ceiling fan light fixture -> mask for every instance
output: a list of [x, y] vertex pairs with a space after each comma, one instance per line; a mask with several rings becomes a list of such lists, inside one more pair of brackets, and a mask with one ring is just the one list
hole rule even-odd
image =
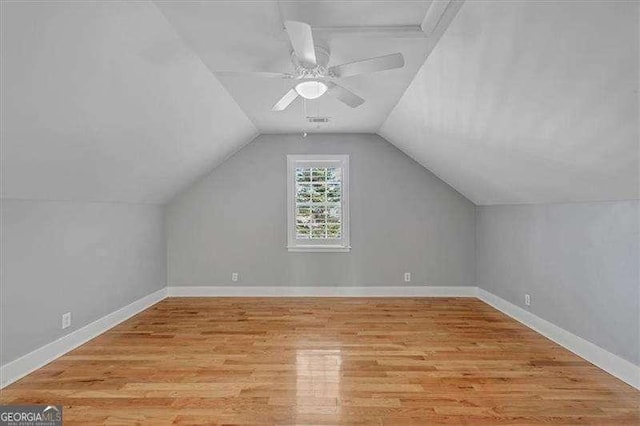
[[309, 81], [304, 81], [296, 85], [295, 88], [296, 92], [302, 97], [306, 99], [315, 99], [323, 95], [327, 91], [328, 87], [325, 83], [315, 80], [307, 80]]

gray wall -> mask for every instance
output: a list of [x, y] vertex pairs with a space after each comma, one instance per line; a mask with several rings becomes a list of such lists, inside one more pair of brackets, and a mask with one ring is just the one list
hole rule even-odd
[[[436, 177], [379, 136], [368, 134], [315, 134], [303, 139], [300, 135], [261, 135], [202, 180], [170, 203], [166, 211], [168, 258], [168, 283], [173, 286], [226, 285], [327, 286], [377, 286], [404, 285], [403, 272], [412, 272], [412, 285], [455, 286], [475, 285], [475, 206]], [[286, 154], [350, 154], [351, 253], [289, 253], [286, 248]], [[231, 274], [235, 270], [241, 275], [238, 283], [231, 283]]]
[[[2, 199], [1, 266], [1, 321], [2, 348], [0, 352], [2, 365], [13, 360], [165, 286], [166, 282], [165, 253], [165, 239], [161, 206], [47, 201], [26, 201]], [[61, 314], [72, 311], [72, 327], [61, 330]]]
[[[610, 202], [478, 207], [477, 228], [477, 254], [478, 282], [480, 287], [521, 307], [597, 345], [640, 366], [640, 337], [639, 216], [639, 201]], [[531, 307], [524, 307], [524, 293], [531, 294]]]

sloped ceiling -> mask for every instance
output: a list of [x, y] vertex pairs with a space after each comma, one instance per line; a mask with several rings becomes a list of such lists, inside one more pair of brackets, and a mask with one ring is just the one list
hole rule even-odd
[[162, 203], [253, 138], [258, 131], [223, 87], [194, 53], [187, 48], [164, 17], [151, 2], [2, 2], [2, 196], [7, 198]]
[[638, 3], [625, 1], [555, 2], [479, 2], [467, 1], [378, 133], [393, 143], [477, 204], [534, 203], [638, 199], [638, 77]]
[[[263, 48], [288, 50], [279, 24], [283, 17], [311, 21], [315, 25], [346, 25], [417, 24], [429, 2], [399, 2], [406, 7], [385, 8], [387, 3], [371, 2], [370, 13], [350, 14], [338, 13], [342, 2], [281, 3], [280, 17], [263, 7], [279, 3], [188, 2], [220, 13], [233, 5], [243, 26], [227, 18], [240, 36], [248, 25], [240, 18], [269, 16], [259, 31], [278, 31], [268, 45], [251, 50], [252, 39], [201, 38], [185, 30], [194, 10], [168, 7], [184, 3], [159, 1], [150, 2], [2, 2], [2, 75], [1, 196], [6, 198], [163, 203], [252, 139], [259, 132], [286, 132], [306, 130], [295, 121], [252, 118], [261, 125], [258, 130], [227, 91], [228, 87], [239, 99], [242, 86], [226, 82], [226, 89], [211, 72], [210, 67], [274, 69], [280, 59], [264, 54]], [[385, 115], [402, 92], [383, 88], [390, 75], [381, 73], [362, 83], [364, 96], [377, 87], [391, 97], [360, 122], [358, 117], [326, 131], [368, 131], [383, 123], [377, 132], [425, 166], [477, 204], [588, 201], [638, 198], [638, 3], [625, 1], [555, 2], [466, 2], [413, 81], [385, 121]], [[410, 55], [424, 55], [432, 46], [407, 47], [416, 40], [399, 39], [395, 46], [358, 41], [363, 57], [409, 47]], [[346, 40], [335, 43], [336, 62], [352, 59]], [[331, 114], [339, 117], [341, 105], [332, 105]]]
[[[299, 20], [310, 24], [314, 29], [314, 42], [330, 50], [329, 66], [400, 52], [405, 56], [404, 68], [338, 79], [338, 83], [364, 98], [366, 102], [357, 108], [350, 108], [330, 96], [323, 96], [315, 100], [296, 99], [285, 111], [273, 112], [270, 107], [295, 85], [295, 81], [244, 74], [231, 76], [216, 74], [261, 133], [318, 132], [376, 132], [411, 81], [433, 47], [435, 37], [391, 37], [368, 32], [356, 35], [319, 30], [328, 27], [420, 26], [431, 4], [431, 0], [407, 1], [386, 0], [330, 1], [323, 0], [289, 1], [265, 0], [247, 3], [222, 1], [216, 2], [186, 2], [155, 0], [156, 4], [184, 39], [213, 71], [265, 71], [290, 73], [294, 71], [291, 59], [291, 46], [284, 30], [284, 20]], [[306, 116], [330, 117], [329, 123], [309, 124]]]

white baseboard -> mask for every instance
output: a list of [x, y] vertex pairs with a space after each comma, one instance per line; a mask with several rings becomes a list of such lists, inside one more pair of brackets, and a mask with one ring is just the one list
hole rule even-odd
[[0, 389], [14, 382], [101, 334], [129, 318], [157, 303], [166, 297], [166, 288], [163, 288], [93, 322], [21, 357], [0, 367]]
[[640, 390], [640, 367], [596, 345], [525, 310], [485, 290], [478, 288], [478, 298], [488, 304], [537, 332], [612, 375], [634, 387]]
[[449, 286], [445, 287], [425, 286], [381, 286], [337, 287], [321, 286], [299, 287], [275, 286], [173, 286], [168, 288], [168, 297], [477, 297], [477, 286]]

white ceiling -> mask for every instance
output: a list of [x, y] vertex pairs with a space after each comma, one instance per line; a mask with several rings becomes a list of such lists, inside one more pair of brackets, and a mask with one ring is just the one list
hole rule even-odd
[[[292, 72], [290, 43], [283, 29], [283, 20], [298, 20], [309, 23], [312, 27], [341, 26], [379, 26], [420, 25], [432, 1], [382, 1], [378, 0], [343, 2], [330, 1], [280, 2], [274, 0], [246, 3], [239, 6], [237, 2], [183, 2], [156, 0], [158, 6], [184, 39], [213, 71], [263, 71]], [[376, 132], [411, 81], [432, 47], [432, 40], [425, 38], [392, 38], [372, 35], [362, 36], [345, 35], [314, 31], [314, 42], [329, 46], [331, 53], [330, 65], [334, 65], [397, 52], [405, 54], [405, 68], [340, 79], [339, 83], [364, 98], [366, 102], [358, 108], [353, 109], [328, 96], [305, 102], [300, 97], [284, 112], [272, 112], [271, 107], [296, 83], [287, 80], [248, 76], [217, 76], [261, 133], [283, 133], [310, 130], [318, 132]], [[329, 116], [331, 121], [323, 125], [309, 124], [305, 116]]]
[[[388, 25], [419, 25], [430, 1], [279, 2], [272, 1], [250, 2], [155, 2], [2, 2], [2, 198], [163, 203], [261, 133], [315, 130], [305, 123], [300, 102], [284, 115], [268, 111], [291, 82], [228, 78], [221, 83], [209, 70], [286, 70], [290, 45], [282, 29], [282, 18], [302, 20], [317, 26]], [[378, 132], [477, 204], [584, 201], [638, 198], [638, 3], [625, 1], [555, 2], [467, 2], [424, 64], [424, 59], [438, 38], [368, 38], [318, 34], [331, 47], [333, 64], [400, 51], [407, 59], [406, 69], [343, 79], [341, 83], [367, 99], [367, 103], [354, 111], [330, 98], [309, 105], [309, 112], [332, 116], [333, 121], [319, 131]]]
[[2, 197], [12, 198], [162, 203], [223, 160], [257, 134], [255, 127], [201, 61], [181, 40], [152, 2], [30, 2], [14, 3], [2, 2]]
[[559, 2], [481, 2], [467, 1], [402, 98], [378, 132], [477, 204], [494, 204], [637, 199], [639, 194], [638, 105], [639, 19], [638, 2], [619, 1]]

